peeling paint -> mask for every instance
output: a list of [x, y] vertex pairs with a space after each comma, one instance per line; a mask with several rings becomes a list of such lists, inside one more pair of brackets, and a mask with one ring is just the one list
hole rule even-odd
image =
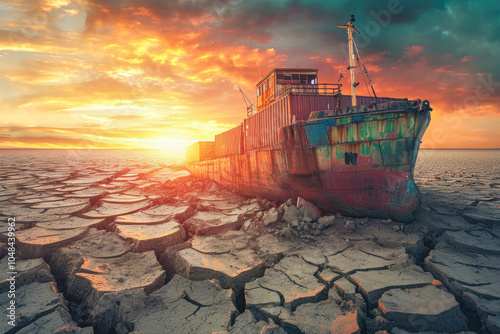
[[403, 222], [408, 222], [415, 218], [419, 203], [419, 192], [412, 175], [421, 137], [429, 121], [430, 111], [414, 108], [405, 112], [397, 111], [393, 112], [387, 111], [365, 115], [325, 117], [306, 122], [302, 121], [279, 128], [279, 143], [262, 149], [212, 160], [201, 161], [188, 164], [188, 169], [194, 176], [205, 179], [212, 179], [228, 187], [235, 188], [245, 195], [254, 196], [261, 196], [271, 199], [284, 201], [291, 197], [300, 196], [327, 210], [353, 216], [366, 216], [378, 218], [390, 218]]

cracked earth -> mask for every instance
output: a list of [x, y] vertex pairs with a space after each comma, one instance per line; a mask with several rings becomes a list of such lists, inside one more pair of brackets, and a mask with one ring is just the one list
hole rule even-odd
[[7, 244], [7, 219], [14, 216], [16, 221], [16, 327], [0, 321], [0, 331], [7, 333], [291, 333], [500, 333], [500, 245], [499, 178], [474, 179], [457, 186], [456, 180], [420, 179], [422, 207], [416, 221], [410, 224], [399, 224], [389, 220], [344, 217], [321, 212], [312, 204], [299, 198], [280, 203], [258, 198], [248, 198], [220, 187], [214, 182], [196, 180], [180, 167], [100, 166], [89, 163], [85, 166], [49, 164], [43, 166], [3, 164], [0, 170], [1, 309], [8, 307]]

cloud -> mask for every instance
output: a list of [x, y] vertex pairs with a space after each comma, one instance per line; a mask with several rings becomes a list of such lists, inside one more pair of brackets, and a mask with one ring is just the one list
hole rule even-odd
[[405, 53], [408, 58], [413, 59], [416, 55], [421, 54], [424, 48], [422, 47], [424, 46], [414, 45], [410, 47], [405, 47], [406, 50], [409, 50], [405, 52]]
[[[275, 67], [318, 67], [322, 82], [336, 82], [341, 71], [345, 71], [343, 46], [346, 32], [334, 26], [345, 23], [350, 14], [355, 14], [360, 49], [378, 95], [429, 99], [437, 112], [445, 114], [466, 108], [471, 118], [500, 112], [500, 88], [492, 84], [485, 89], [478, 77], [494, 83], [500, 80], [500, 69], [496, 66], [500, 47], [495, 31], [500, 31], [499, 10], [494, 0], [476, 4], [461, 0], [417, 1], [397, 3], [393, 1], [314, 1], [172, 0], [86, 0], [40, 1], [11, 0], [5, 3], [9, 15], [0, 16], [0, 90], [0, 111], [3, 115], [3, 124], [22, 127], [14, 133], [20, 139], [38, 129], [36, 136], [63, 134], [72, 140], [90, 140], [112, 145], [135, 140], [136, 146], [157, 145], [157, 141], [178, 138], [183, 140], [210, 139], [217, 133], [240, 123], [245, 116], [245, 105], [235, 86], [239, 86], [255, 102], [255, 83]], [[478, 106], [463, 103], [468, 97], [477, 99]], [[55, 138], [46, 144], [55, 145]], [[484, 96], [477, 98], [477, 90]], [[398, 10], [391, 13], [396, 3]]]

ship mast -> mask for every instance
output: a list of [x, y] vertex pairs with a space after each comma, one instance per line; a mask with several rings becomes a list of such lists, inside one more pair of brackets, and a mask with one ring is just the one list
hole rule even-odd
[[356, 87], [360, 84], [355, 82], [356, 64], [356, 58], [354, 48], [355, 46], [352, 34], [352, 30], [358, 34], [360, 33], [356, 29], [353, 24], [355, 19], [353, 14], [350, 19], [346, 25], [337, 25], [337, 27], [343, 28], [347, 29], [348, 38], [349, 60], [349, 66], [348, 68], [350, 72], [351, 90], [352, 106], [357, 106], [356, 91], [355, 93]]

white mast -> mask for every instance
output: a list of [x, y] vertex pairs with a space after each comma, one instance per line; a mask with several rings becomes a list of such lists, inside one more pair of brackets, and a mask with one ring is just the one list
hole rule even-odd
[[352, 34], [352, 30], [358, 34], [359, 33], [354, 26], [353, 23], [355, 20], [353, 15], [351, 15], [351, 18], [346, 25], [338, 25], [337, 27], [343, 28], [347, 29], [348, 38], [349, 60], [349, 66], [348, 68], [350, 72], [351, 90], [352, 102], [352, 106], [356, 106], [357, 102], [355, 89], [358, 84], [355, 80], [356, 66], [356, 59], [354, 49], [354, 42]]

